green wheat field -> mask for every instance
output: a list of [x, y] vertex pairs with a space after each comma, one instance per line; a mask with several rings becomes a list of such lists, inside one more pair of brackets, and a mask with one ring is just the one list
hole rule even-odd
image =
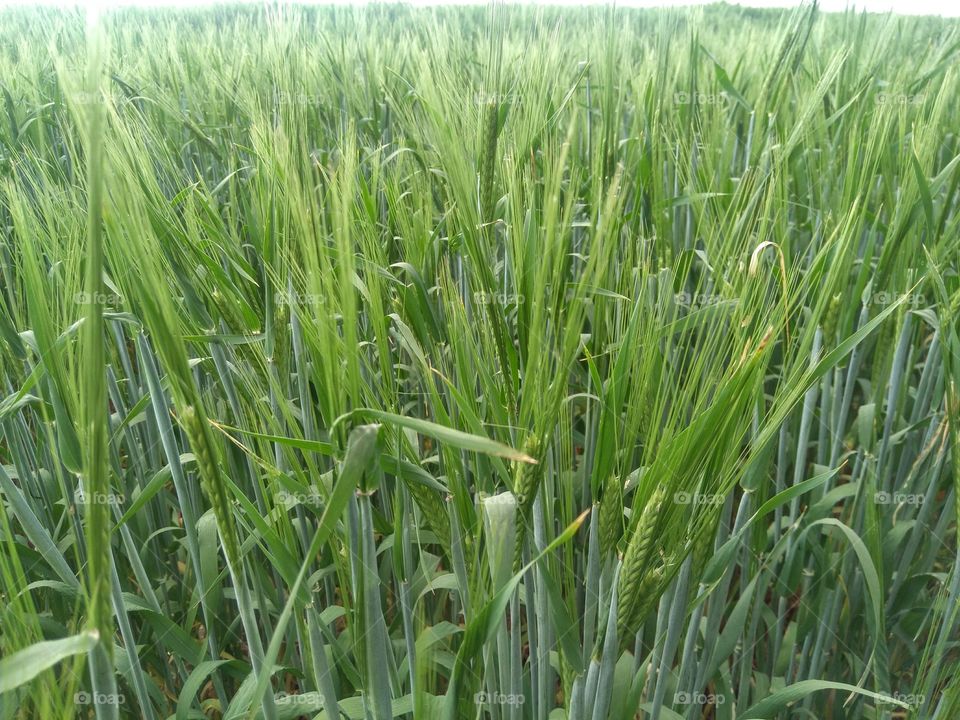
[[960, 22], [935, 18], [713, 6], [666, 10], [530, 7], [307, 7], [264, 5], [104, 12], [23, 8], [0, 13], [0, 719], [325, 720], [956, 720], [960, 715], [960, 578], [957, 525], [960, 494]]

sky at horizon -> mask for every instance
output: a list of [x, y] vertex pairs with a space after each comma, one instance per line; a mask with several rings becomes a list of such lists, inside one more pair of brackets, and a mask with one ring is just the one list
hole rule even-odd
[[[821, 10], [832, 12], [844, 11], [850, 6], [870, 12], [893, 12], [906, 15], [940, 15], [946, 17], [960, 17], [960, 0], [820, 0]], [[185, 7], [223, 3], [231, 0], [0, 0], [0, 7], [41, 5], [105, 9], [118, 6], [171, 7]], [[703, 4], [689, 0], [618, 0], [616, 5], [626, 7], [668, 7], [689, 6]], [[809, 3], [804, 0], [738, 0], [730, 4], [762, 8], [787, 8]], [[599, 5], [607, 4], [609, 0], [508, 0], [507, 4], [537, 4], [559, 6]], [[488, 0], [400, 0], [415, 6], [431, 6], [448, 4], [465, 5], [487, 4]], [[296, 0], [300, 4], [319, 4], [356, 5], [370, 4], [378, 0]], [[256, 3], [263, 0], [232, 0], [234, 2]]]

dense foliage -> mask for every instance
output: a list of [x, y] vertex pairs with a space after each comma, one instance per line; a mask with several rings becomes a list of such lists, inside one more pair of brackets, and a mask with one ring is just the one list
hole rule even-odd
[[316, 8], [268, 7], [111, 12], [89, 25], [73, 11], [4, 10], [0, 21], [0, 718], [468, 718], [560, 720], [958, 717], [958, 550], [960, 229], [960, 33], [956, 22], [868, 15], [748, 11], [722, 6], [685, 10], [485, 8]]

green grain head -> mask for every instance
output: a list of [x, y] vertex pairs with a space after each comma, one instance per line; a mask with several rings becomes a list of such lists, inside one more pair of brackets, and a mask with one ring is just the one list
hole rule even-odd
[[[650, 560], [655, 557], [654, 551], [657, 539], [657, 524], [666, 495], [664, 488], [661, 484], [654, 492], [644, 509], [627, 545], [620, 574], [618, 588], [618, 626], [625, 631], [635, 630], [633, 623], [636, 612], [641, 606], [642, 595], [649, 592], [652, 586], [648, 579]], [[621, 636], [626, 636], [630, 632], [621, 632]]]
[[599, 511], [599, 533], [601, 553], [605, 556], [617, 548], [623, 533], [623, 490], [620, 478], [615, 475], [610, 475], [605, 483]]
[[240, 554], [238, 537], [234, 525], [231, 505], [226, 487], [220, 472], [215, 449], [208, 424], [202, 419], [193, 406], [186, 406], [181, 413], [181, 419], [190, 445], [196, 458], [202, 490], [213, 509], [224, 546], [224, 550], [231, 567], [239, 567]]

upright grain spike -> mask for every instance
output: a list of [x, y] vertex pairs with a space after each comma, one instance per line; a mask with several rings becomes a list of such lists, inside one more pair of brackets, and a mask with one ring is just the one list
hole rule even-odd
[[649, 560], [652, 556], [657, 537], [656, 532], [660, 512], [666, 497], [664, 486], [659, 485], [644, 508], [638, 523], [628, 543], [624, 556], [619, 581], [618, 594], [621, 599], [618, 608], [618, 625], [620, 629], [619, 636], [626, 637], [632, 628], [636, 610], [641, 606], [641, 596], [649, 592], [653, 585], [647, 581]]
[[605, 556], [617, 547], [623, 534], [623, 488], [620, 478], [615, 475], [610, 475], [605, 484], [600, 504], [599, 517], [598, 521], [601, 553]]
[[534, 502], [543, 474], [540, 461], [543, 444], [536, 435], [530, 435], [524, 443], [522, 450], [524, 454], [536, 459], [537, 463], [515, 462], [514, 494], [517, 502], [517, 536], [514, 555], [514, 571], [518, 571], [522, 564], [522, 556], [524, 543]]
[[204, 419], [200, 417], [194, 406], [189, 405], [181, 413], [181, 419], [190, 445], [196, 458], [202, 489], [213, 509], [220, 533], [227, 559], [232, 568], [240, 568], [240, 548], [227, 491], [220, 473], [209, 428]]

